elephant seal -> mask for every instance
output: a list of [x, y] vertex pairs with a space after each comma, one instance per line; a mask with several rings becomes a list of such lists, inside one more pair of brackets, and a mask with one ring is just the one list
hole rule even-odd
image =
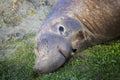
[[120, 36], [120, 0], [58, 0], [54, 7], [43, 22], [36, 36], [35, 51], [36, 56], [35, 61], [34, 70], [35, 72], [46, 73], [52, 72], [59, 68], [60, 66], [64, 64], [67, 59], [72, 55], [72, 52], [76, 53], [81, 51], [90, 46], [92, 46], [96, 44], [99, 44], [104, 42], [109, 41], [116, 38]]

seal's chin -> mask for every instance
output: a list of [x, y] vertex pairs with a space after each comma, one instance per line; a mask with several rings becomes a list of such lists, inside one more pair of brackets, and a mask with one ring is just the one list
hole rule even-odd
[[41, 38], [37, 41], [35, 49], [36, 56], [35, 61], [34, 71], [38, 73], [47, 73], [55, 71], [57, 69], [63, 65], [67, 59], [69, 59], [70, 56], [72, 52], [72, 47], [70, 42], [61, 36], [53, 34], [46, 34], [42, 35], [38, 38]]
[[59, 68], [59, 67], [65, 63], [66, 59], [64, 55], [62, 55], [64, 54], [58, 51], [55, 55], [54, 52], [52, 56], [48, 55], [45, 56], [44, 54], [44, 58], [41, 56], [36, 57], [35, 64], [34, 68], [33, 68], [36, 73], [47, 73], [52, 72]]

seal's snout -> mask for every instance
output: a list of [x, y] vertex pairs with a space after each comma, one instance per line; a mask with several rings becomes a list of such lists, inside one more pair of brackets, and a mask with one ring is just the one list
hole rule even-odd
[[38, 73], [42, 71], [41, 70], [34, 67], [33, 68], [34, 73]]
[[70, 56], [72, 50], [71, 43], [67, 40], [61, 36], [54, 34], [52, 34], [48, 33], [50, 34], [45, 34], [38, 36], [37, 42], [35, 47], [35, 51], [36, 55], [35, 62], [34, 71], [38, 73], [38, 72], [45, 73], [51, 72], [55, 70], [60, 67], [60, 66], [64, 64], [64, 63]]

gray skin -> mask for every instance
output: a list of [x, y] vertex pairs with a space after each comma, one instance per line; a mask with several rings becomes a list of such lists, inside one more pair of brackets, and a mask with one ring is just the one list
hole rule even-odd
[[52, 72], [54, 71], [64, 64], [67, 59], [71, 56], [73, 52], [76, 53], [81, 52], [79, 51], [83, 50], [88, 47], [91, 46], [109, 41], [116, 38], [120, 36], [120, 0], [58, 0], [53, 9], [48, 15], [41, 26], [41, 27], [38, 32], [36, 37], [35, 52], [36, 55], [34, 69], [35, 72], [46, 73]]

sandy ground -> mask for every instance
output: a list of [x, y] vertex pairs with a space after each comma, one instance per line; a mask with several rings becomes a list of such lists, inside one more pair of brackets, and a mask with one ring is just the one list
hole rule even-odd
[[10, 40], [12, 42], [19, 40], [20, 38], [22, 41], [23, 36], [27, 34], [35, 34], [39, 28], [43, 20], [48, 13], [51, 9], [55, 2], [55, 0], [0, 0], [0, 9], [1, 7], [0, 12], [0, 57], [1, 59], [4, 55], [9, 54], [9, 55], [13, 53], [16, 49], [17, 48], [17, 44], [13, 43], [15, 44], [8, 44]]

